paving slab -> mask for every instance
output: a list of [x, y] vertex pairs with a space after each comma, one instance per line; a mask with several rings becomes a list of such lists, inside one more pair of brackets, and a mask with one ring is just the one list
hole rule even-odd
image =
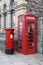
[[34, 54], [24, 55], [17, 52], [13, 52], [15, 53], [12, 55], [5, 54], [5, 52], [0, 51], [0, 65], [43, 65], [43, 54], [38, 54], [40, 53]]

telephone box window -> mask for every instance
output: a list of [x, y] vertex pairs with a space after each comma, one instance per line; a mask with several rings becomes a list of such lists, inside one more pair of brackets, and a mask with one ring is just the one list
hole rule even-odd
[[19, 25], [19, 38], [20, 42], [19, 45], [22, 50], [22, 22], [20, 22]]

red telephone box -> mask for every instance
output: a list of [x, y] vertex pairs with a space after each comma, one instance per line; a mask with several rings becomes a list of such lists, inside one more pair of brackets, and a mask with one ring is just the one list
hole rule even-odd
[[13, 54], [14, 52], [14, 29], [12, 28], [7, 28], [5, 29], [6, 31], [6, 43], [5, 48], [6, 46], [5, 53], [8, 54]]
[[36, 16], [32, 14], [22, 14], [18, 16], [18, 52], [25, 54], [31, 54], [36, 53]]

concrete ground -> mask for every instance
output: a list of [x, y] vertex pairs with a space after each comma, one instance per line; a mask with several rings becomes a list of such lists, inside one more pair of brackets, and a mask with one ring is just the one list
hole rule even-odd
[[0, 65], [43, 65], [43, 54], [38, 54], [37, 52], [37, 54], [25, 55], [21, 54], [17, 52], [13, 52], [15, 53], [12, 55], [8, 55], [4, 53], [6, 52], [2, 52], [0, 49]]
[[17, 52], [13, 52], [15, 53], [13, 55], [9, 55], [5, 54], [5, 41], [0, 41], [0, 65], [43, 65], [43, 54], [38, 54], [40, 53], [28, 55], [24, 55]]

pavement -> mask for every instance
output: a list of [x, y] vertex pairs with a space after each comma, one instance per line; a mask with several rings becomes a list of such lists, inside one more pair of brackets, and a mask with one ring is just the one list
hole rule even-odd
[[5, 54], [5, 52], [2, 52], [0, 49], [0, 65], [43, 65], [43, 54], [39, 54], [39, 53], [36, 54], [24, 55], [17, 52], [13, 52], [15, 53], [12, 55]]

